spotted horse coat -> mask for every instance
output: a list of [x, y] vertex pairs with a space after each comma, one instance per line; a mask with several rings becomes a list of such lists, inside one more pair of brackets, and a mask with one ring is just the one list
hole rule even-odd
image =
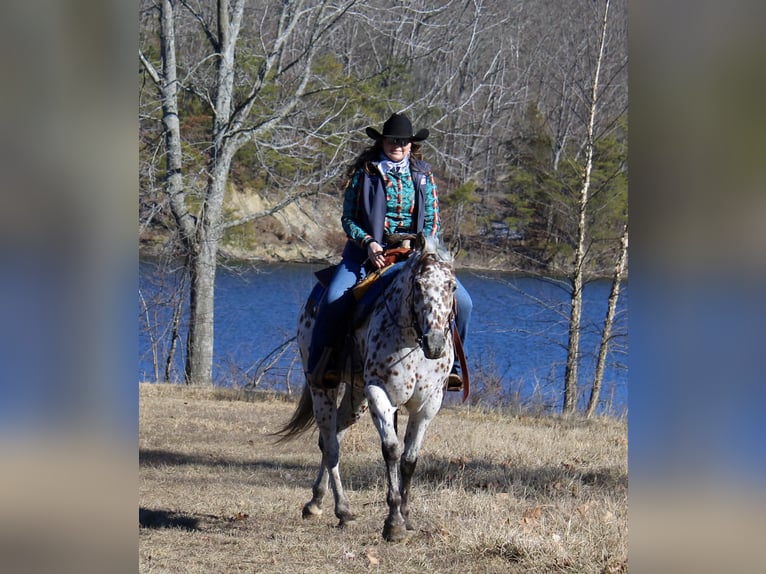
[[[445, 381], [453, 364], [453, 341], [450, 331], [454, 294], [456, 287], [452, 257], [433, 239], [427, 239], [420, 233], [414, 251], [387, 289], [373, 306], [370, 315], [353, 333], [353, 343], [362, 363], [359, 372], [352, 369], [343, 374], [339, 388], [325, 389], [307, 383], [292, 418], [277, 434], [284, 440], [291, 439], [312, 427], [315, 422], [319, 430], [321, 464], [312, 489], [313, 497], [303, 507], [304, 519], [322, 515], [321, 505], [329, 484], [334, 494], [335, 513], [341, 527], [354, 520], [342, 483], [339, 469], [340, 445], [345, 433], [368, 409], [381, 440], [388, 485], [387, 499], [389, 510], [383, 529], [383, 538], [391, 541], [402, 540], [414, 527], [409, 516], [409, 497], [412, 478], [425, 433], [441, 406]], [[307, 305], [301, 312], [298, 328], [298, 341], [305, 371], [314, 320], [311, 307]], [[402, 446], [396, 431], [396, 412], [401, 407], [407, 410], [408, 421]]]

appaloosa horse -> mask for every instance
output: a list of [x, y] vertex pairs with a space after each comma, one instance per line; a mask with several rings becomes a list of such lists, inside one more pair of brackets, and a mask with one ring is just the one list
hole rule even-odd
[[[319, 388], [307, 383], [292, 418], [279, 433], [285, 441], [309, 429], [314, 420], [320, 432], [319, 442], [322, 458], [318, 474], [313, 486], [313, 497], [303, 508], [304, 519], [319, 516], [329, 480], [335, 498], [335, 513], [342, 527], [355, 518], [350, 510], [339, 472], [340, 444], [346, 431], [369, 409], [380, 437], [387, 471], [389, 513], [383, 529], [383, 538], [391, 541], [402, 540], [414, 527], [409, 519], [409, 501], [410, 485], [425, 432], [441, 406], [445, 381], [453, 364], [453, 340], [450, 334], [455, 286], [452, 256], [440, 249], [436, 240], [424, 238], [420, 235], [414, 250], [385, 291], [373, 305], [370, 314], [353, 332], [354, 352], [357, 358], [356, 368], [345, 369], [338, 389]], [[313, 306], [311, 299], [301, 312], [298, 329], [298, 341], [305, 371], [313, 323]], [[403, 448], [397, 435], [395, 416], [399, 407], [404, 407], [409, 414]]]

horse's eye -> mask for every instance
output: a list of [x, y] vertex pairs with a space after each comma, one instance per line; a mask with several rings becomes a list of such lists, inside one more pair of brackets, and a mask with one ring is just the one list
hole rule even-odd
[[457, 283], [453, 281], [450, 285], [453, 293], [457, 290]]

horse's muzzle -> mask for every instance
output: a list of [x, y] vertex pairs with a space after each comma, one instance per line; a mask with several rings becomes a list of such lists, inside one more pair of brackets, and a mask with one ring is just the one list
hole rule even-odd
[[439, 359], [444, 353], [446, 338], [444, 333], [439, 331], [430, 331], [423, 335], [421, 344], [425, 357], [429, 359]]

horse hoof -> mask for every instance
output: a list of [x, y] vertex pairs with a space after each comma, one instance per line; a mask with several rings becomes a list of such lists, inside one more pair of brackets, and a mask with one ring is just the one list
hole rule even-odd
[[383, 531], [383, 537], [386, 541], [391, 542], [398, 542], [404, 540], [407, 536], [407, 530], [405, 525], [391, 526], [393, 525], [385, 524]]
[[356, 516], [349, 512], [339, 516], [339, 522], [337, 528], [341, 529], [347, 526], [347, 524], [356, 520]]
[[302, 514], [303, 519], [314, 519], [318, 518], [322, 516], [322, 510], [314, 504], [308, 503], [303, 507]]

